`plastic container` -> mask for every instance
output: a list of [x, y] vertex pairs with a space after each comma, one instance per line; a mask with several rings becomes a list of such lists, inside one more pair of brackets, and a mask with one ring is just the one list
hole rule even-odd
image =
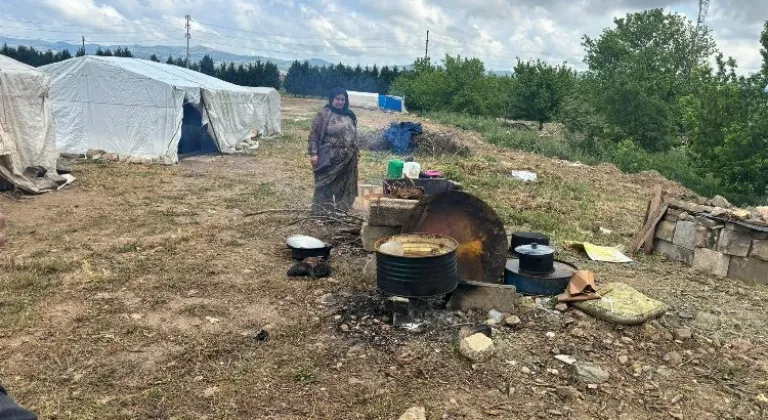
[[403, 169], [403, 176], [409, 178], [414, 179], [418, 179], [421, 171], [421, 167], [419, 163], [415, 162], [405, 162]]
[[387, 178], [390, 179], [398, 179], [403, 177], [403, 173], [404, 163], [402, 160], [394, 159], [389, 161], [388, 167]]

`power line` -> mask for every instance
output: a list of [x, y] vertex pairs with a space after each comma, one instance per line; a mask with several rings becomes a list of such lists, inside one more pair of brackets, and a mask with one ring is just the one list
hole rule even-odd
[[[326, 47], [330, 45], [324, 44], [300, 44], [292, 43], [288, 44], [281, 42], [277, 42], [268, 40], [252, 38], [230, 36], [202, 30], [197, 30], [196, 33], [201, 33], [211, 35], [218, 37], [239, 40], [244, 40], [274, 44], [295, 46], [318, 47]], [[348, 48], [365, 48], [370, 49], [393, 48], [393, 46], [387, 46], [381, 45], [377, 46], [363, 45], [340, 45], [341, 47]]]
[[[349, 41], [349, 38], [330, 38], [326, 37], [306, 36], [282, 35], [284, 34], [269, 33], [252, 31], [222, 26], [199, 21], [196, 23], [210, 27], [239, 32], [248, 33], [254, 34], [289, 38], [306, 39], [332, 40], [343, 41]], [[358, 38], [355, 40], [382, 40], [382, 38]], [[420, 38], [417, 36], [407, 36], [403, 38]]]

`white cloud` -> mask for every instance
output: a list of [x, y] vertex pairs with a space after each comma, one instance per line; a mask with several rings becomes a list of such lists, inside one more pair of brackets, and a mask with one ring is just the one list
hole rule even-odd
[[[122, 41], [157, 39], [159, 44], [178, 44], [183, 42], [184, 14], [192, 15], [193, 42], [217, 42], [212, 47], [232, 52], [267, 50], [261, 55], [273, 55], [279, 58], [325, 58], [330, 61], [369, 64], [406, 64], [423, 55], [425, 31], [430, 29], [430, 55], [439, 60], [445, 53], [480, 57], [490, 68], [510, 68], [517, 57], [559, 63], [565, 61], [582, 69], [583, 50], [580, 43], [583, 35], [596, 36], [618, 16], [652, 7], [665, 7], [695, 20], [698, 3], [694, 0], [3, 0], [5, 13], [0, 19], [27, 20], [32, 24], [5, 24], [4, 35], [33, 36], [48, 39], [79, 39], [79, 32], [114, 32], [109, 38]], [[732, 0], [712, 3], [707, 23], [712, 29], [721, 51], [736, 58], [742, 69], [760, 67], [757, 41], [764, 19], [768, 18], [768, 0]], [[290, 35], [281, 38], [270, 34]]]

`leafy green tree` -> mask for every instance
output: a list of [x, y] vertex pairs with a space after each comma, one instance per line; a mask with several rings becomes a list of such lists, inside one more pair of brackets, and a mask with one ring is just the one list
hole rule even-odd
[[697, 30], [694, 24], [681, 15], [666, 13], [661, 9], [653, 9], [627, 15], [614, 20], [615, 27], [604, 30], [600, 37], [595, 40], [585, 35], [583, 45], [586, 50], [586, 62], [595, 87], [586, 98], [597, 112], [602, 113], [607, 122], [617, 128], [615, 142], [629, 137], [648, 151], [666, 150], [675, 144], [674, 132], [673, 109], [679, 98], [690, 93], [689, 76], [694, 69], [704, 64], [714, 51], [714, 42], [708, 30]]
[[572, 70], [564, 65], [553, 66], [537, 60], [529, 62], [518, 61], [514, 69], [514, 86], [511, 101], [514, 105], [515, 118], [527, 119], [539, 122], [540, 129], [543, 129], [543, 124], [553, 119], [560, 109], [565, 99], [569, 94], [574, 84], [575, 74]]

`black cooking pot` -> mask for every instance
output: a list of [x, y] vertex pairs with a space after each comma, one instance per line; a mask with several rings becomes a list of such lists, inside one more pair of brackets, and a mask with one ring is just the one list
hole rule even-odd
[[524, 245], [528, 245], [534, 243], [541, 245], [550, 245], [550, 238], [542, 233], [534, 232], [516, 232], [512, 234], [511, 241], [510, 251], [513, 252], [518, 247]]
[[554, 249], [546, 245], [540, 245], [536, 243], [526, 245], [522, 245], [515, 248], [515, 251], [519, 256], [520, 263], [519, 264], [520, 271], [535, 274], [547, 274], [554, 271]]
[[299, 260], [303, 260], [307, 258], [315, 257], [328, 258], [332, 247], [331, 245], [323, 242], [316, 238], [302, 235], [296, 235], [288, 238], [286, 242], [289, 249], [291, 249], [293, 259]]

